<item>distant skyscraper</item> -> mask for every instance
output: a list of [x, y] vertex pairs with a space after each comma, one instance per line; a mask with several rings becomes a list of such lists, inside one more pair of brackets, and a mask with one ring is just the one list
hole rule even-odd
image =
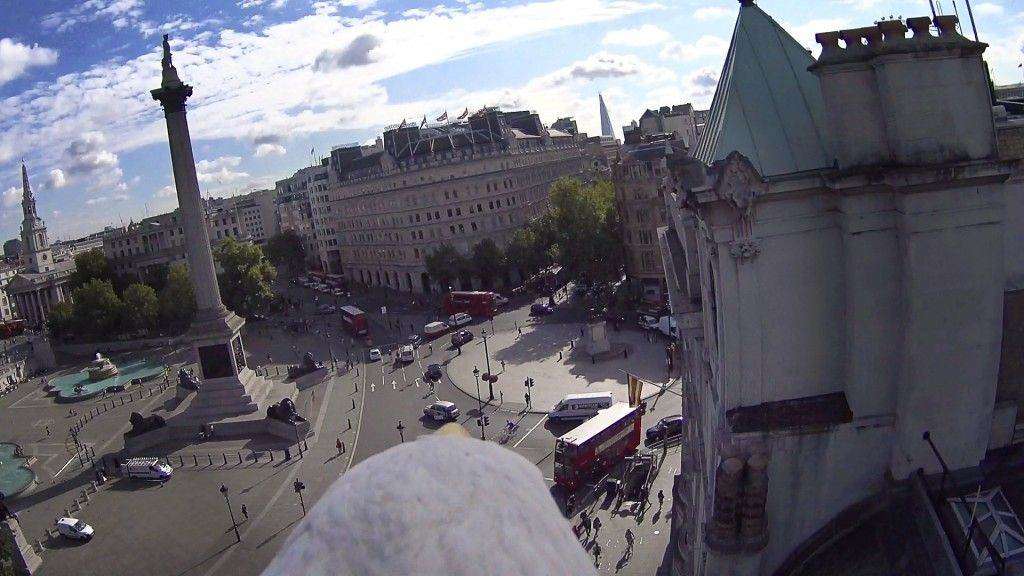
[[614, 132], [610, 117], [602, 95], [599, 92], [600, 121], [601, 119], [601, 135], [604, 136], [614, 138]]

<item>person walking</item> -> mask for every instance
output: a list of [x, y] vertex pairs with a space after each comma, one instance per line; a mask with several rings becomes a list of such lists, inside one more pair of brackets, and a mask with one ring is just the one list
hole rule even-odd
[[595, 542], [594, 546], [593, 551], [595, 558], [595, 567], [599, 565], [599, 559], [602, 551], [600, 544]]
[[634, 536], [630, 528], [626, 528], [625, 534], [626, 548], [624, 552], [624, 557], [627, 561], [632, 556], [634, 543]]
[[249, 518], [249, 516], [247, 508], [245, 504], [241, 504], [241, 513], [246, 522]]
[[336, 446], [338, 453], [339, 457], [342, 454], [343, 446], [342, 442], [339, 436], [336, 440]]
[[659, 509], [663, 506], [665, 497], [663, 489], [662, 491], [660, 488], [657, 494], [657, 498], [659, 503]]
[[570, 494], [566, 500], [565, 507], [566, 512], [567, 516], [571, 517], [575, 508], [576, 498], [574, 494]]
[[585, 509], [580, 515], [582, 524], [585, 531], [587, 539], [591, 536], [592, 530], [592, 523], [589, 515]]
[[593, 527], [595, 539], [600, 529], [602, 524], [599, 517], [595, 517], [593, 520]]
[[499, 390], [499, 400], [502, 405], [503, 403], [503, 391]]

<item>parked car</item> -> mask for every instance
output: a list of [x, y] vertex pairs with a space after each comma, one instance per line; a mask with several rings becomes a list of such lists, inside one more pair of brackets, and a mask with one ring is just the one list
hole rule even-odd
[[495, 294], [493, 301], [495, 306], [502, 306], [509, 303], [509, 299], [503, 296], [499, 294]]
[[342, 289], [338, 288], [335, 288], [330, 292], [334, 295], [340, 297], [345, 295], [345, 293]]
[[443, 333], [450, 328], [448, 324], [444, 322], [430, 322], [424, 326], [424, 334], [429, 337], [438, 335]]
[[405, 345], [400, 348], [398, 356], [398, 360], [401, 362], [411, 362], [415, 361], [415, 348], [411, 345]]
[[332, 305], [328, 304], [322, 304], [318, 307], [318, 311], [323, 314], [328, 314], [336, 312], [336, 307]]
[[408, 337], [408, 344], [414, 347], [418, 347], [423, 341], [423, 337], [417, 334], [413, 334]]
[[436, 364], [429, 364], [424, 374], [424, 379], [428, 381], [437, 381], [441, 379], [443, 375], [441, 369], [440, 365]]
[[460, 330], [453, 334], [451, 338], [451, 344], [455, 347], [459, 347], [472, 340], [475, 336], [468, 330]]
[[454, 421], [459, 417], [460, 412], [458, 408], [454, 403], [449, 401], [437, 400], [423, 409], [424, 414], [435, 421], [443, 422]]
[[447, 323], [450, 327], [455, 327], [462, 326], [468, 324], [472, 322], [472, 317], [468, 313], [460, 312], [449, 316]]
[[638, 324], [642, 329], [649, 330], [653, 330], [658, 328], [659, 324], [658, 319], [648, 315], [641, 315], [638, 320]]
[[671, 415], [663, 418], [646, 430], [646, 441], [648, 444], [663, 440], [669, 439], [682, 434], [683, 428], [683, 417], [680, 415]]
[[547, 304], [539, 303], [533, 303], [530, 308], [530, 316], [541, 316], [548, 315], [553, 313], [553, 308]]
[[69, 539], [87, 541], [93, 537], [94, 533], [94, 529], [83, 521], [72, 517], [62, 517], [57, 520], [56, 525], [57, 530], [60, 535]]
[[373, 362], [381, 360], [382, 356], [381, 351], [377, 348], [371, 348], [369, 351], [369, 361]]

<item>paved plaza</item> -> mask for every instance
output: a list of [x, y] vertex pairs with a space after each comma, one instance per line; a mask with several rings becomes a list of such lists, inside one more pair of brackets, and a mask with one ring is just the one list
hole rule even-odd
[[[288, 366], [309, 350], [320, 360], [339, 359], [336, 369], [300, 379], [296, 405], [312, 424], [313, 434], [300, 447], [271, 436], [162, 445], [151, 451], [174, 464], [175, 478], [162, 485], [114, 478], [93, 491], [94, 473], [84, 452], [99, 458], [120, 452], [131, 411], [146, 414], [172, 404], [174, 388], [157, 379], [135, 394], [114, 394], [70, 404], [58, 404], [44, 394], [37, 378], [0, 400], [1, 441], [18, 442], [32, 458], [39, 484], [10, 503], [18, 511], [27, 540], [42, 544], [42, 576], [88, 573], [202, 575], [258, 575], [270, 561], [302, 518], [302, 505], [314, 506], [333, 481], [354, 465], [390, 447], [433, 433], [438, 426], [422, 417], [422, 407], [436, 398], [455, 401], [463, 410], [461, 423], [472, 436], [498, 440], [506, 418], [520, 422], [519, 432], [503, 444], [538, 466], [560, 506], [565, 496], [553, 483], [553, 440], [572, 426], [549, 424], [543, 414], [525, 411], [522, 379], [534, 377], [534, 409], [544, 411], [566, 393], [590, 390], [612, 390], [621, 401], [625, 399], [624, 369], [650, 381], [644, 395], [652, 394], [644, 425], [681, 410], [677, 379], [669, 379], [664, 364], [664, 342], [629, 326], [609, 333], [610, 341], [626, 343], [630, 357], [592, 362], [569, 347], [568, 340], [578, 336], [582, 318], [570, 303], [560, 302], [554, 315], [538, 319], [528, 317], [529, 298], [519, 298], [491, 322], [476, 323], [469, 328], [478, 336], [458, 354], [447, 346], [447, 338], [419, 347], [415, 362], [407, 365], [366, 361], [366, 345], [345, 336], [335, 315], [316, 315], [312, 292], [284, 285], [280, 289], [302, 302], [308, 332], [291, 330], [297, 315], [246, 324], [244, 334], [249, 363], [283, 386]], [[600, 532], [579, 540], [591, 552], [596, 541], [602, 550], [598, 565], [600, 573], [637, 574], [666, 573], [671, 483], [679, 464], [678, 447], [670, 447], [662, 461], [647, 508], [613, 509], [596, 497], [597, 481], [579, 490], [578, 504], [603, 522]], [[381, 293], [354, 295], [353, 302], [369, 312], [374, 345], [392, 349], [415, 329], [440, 314], [428, 303], [388, 295], [389, 315], [380, 315]], [[73, 544], [46, 535], [55, 517], [67, 511], [93, 525], [98, 535], [87, 544]], [[481, 335], [487, 328], [492, 367], [498, 375], [494, 401], [476, 399], [472, 366], [485, 370]], [[147, 351], [144, 356], [167, 363], [173, 374], [187, 358], [187, 346]], [[431, 389], [421, 376], [429, 363], [443, 364], [448, 377]], [[78, 433], [78, 444], [68, 432], [84, 413], [94, 414]], [[477, 425], [478, 401], [492, 424], [482, 432]], [[305, 485], [302, 504], [292, 486], [297, 479]], [[627, 555], [626, 528], [634, 535], [631, 553]], [[660, 488], [668, 497], [661, 507], [654, 496]], [[234, 541], [233, 514], [242, 542]], [[231, 509], [219, 490], [227, 486]], [[80, 369], [85, 358], [66, 369]]]

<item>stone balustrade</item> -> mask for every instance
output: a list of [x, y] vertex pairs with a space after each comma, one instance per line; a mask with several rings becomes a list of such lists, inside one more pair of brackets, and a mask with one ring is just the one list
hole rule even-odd
[[[817, 63], [811, 68], [826, 64], [832, 64], [865, 60], [879, 55], [937, 50], [945, 50], [956, 47], [981, 50], [987, 45], [967, 39], [957, 30], [958, 20], [953, 14], [934, 17], [915, 17], [906, 19], [906, 23], [900, 20], [881, 20], [873, 26], [835, 31], [828, 31], [817, 33], [814, 39], [823, 47]], [[933, 34], [930, 27], [934, 24], [938, 35]], [[912, 32], [912, 36], [907, 38], [907, 31]]]

